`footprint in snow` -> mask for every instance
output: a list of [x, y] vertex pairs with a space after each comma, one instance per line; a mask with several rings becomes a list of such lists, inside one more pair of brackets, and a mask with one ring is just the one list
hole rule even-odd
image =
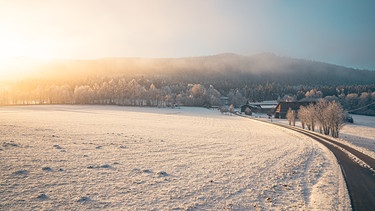
[[8, 142], [4, 142], [2, 146], [5, 147], [18, 147], [18, 144], [17, 144], [12, 141]]
[[99, 166], [102, 168], [110, 168], [112, 167], [108, 164], [104, 164], [104, 165]]
[[83, 196], [85, 197], [82, 197], [76, 201], [82, 203], [83, 202], [87, 202], [92, 200], [87, 196]]
[[98, 166], [100, 165], [90, 165], [86, 167], [89, 169], [99, 168], [103, 168], [107, 169], [112, 168], [112, 166], [108, 164], [104, 164], [102, 165]]
[[49, 167], [43, 167], [42, 170], [51, 172], [53, 170]]
[[42, 193], [40, 195], [35, 198], [44, 200], [48, 199], [48, 196], [46, 194]]
[[156, 174], [160, 177], [170, 176], [169, 175], [169, 174], [164, 171], [161, 171]]
[[145, 173], [152, 173], [152, 171], [148, 169], [146, 169], [141, 172]]
[[61, 146], [57, 145], [53, 145], [53, 147], [55, 147], [57, 149], [63, 149]]
[[15, 175], [27, 175], [29, 172], [26, 170], [18, 170], [20, 171], [16, 171], [11, 174]]

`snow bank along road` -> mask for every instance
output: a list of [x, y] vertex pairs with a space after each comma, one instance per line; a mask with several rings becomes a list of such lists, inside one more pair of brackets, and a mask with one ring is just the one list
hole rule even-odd
[[293, 130], [305, 135], [321, 143], [333, 152], [337, 159], [341, 167], [345, 177], [347, 184], [348, 189], [350, 196], [353, 210], [373, 210], [375, 207], [375, 177], [374, 173], [375, 165], [375, 159], [365, 154], [342, 143], [338, 142], [331, 138], [312, 132], [298, 128], [285, 125], [284, 124], [274, 123], [279, 126]]
[[217, 111], [197, 108], [166, 109], [121, 107], [113, 106], [29, 106], [25, 107], [0, 107], [0, 210], [138, 210], [350, 210], [350, 200], [340, 168], [333, 154], [321, 144], [306, 136], [284, 128], [235, 116], [222, 115]]

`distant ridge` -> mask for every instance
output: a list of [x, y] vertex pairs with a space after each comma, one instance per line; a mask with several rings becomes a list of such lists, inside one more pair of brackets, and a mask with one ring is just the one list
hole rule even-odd
[[[37, 61], [27, 60], [28, 66], [23, 67], [19, 65], [17, 67], [19, 71], [23, 72], [25, 77], [40, 78], [76, 78], [89, 77], [94, 75], [99, 77], [104, 76], [118, 75], [132, 77], [147, 76], [170, 77], [179, 78], [177, 77], [190, 78], [194, 83], [194, 80], [211, 80], [215, 79], [228, 80], [245, 80], [257, 82], [268, 81], [276, 81], [286, 83], [293, 85], [305, 84], [332, 85], [344, 85], [373, 84], [375, 80], [375, 71], [361, 70], [320, 62], [279, 56], [272, 53], [264, 53], [251, 56], [246, 56], [230, 53], [224, 53], [215, 55], [198, 57], [174, 58], [108, 58], [88, 60], [67, 60]], [[8, 66], [11, 72], [14, 67]], [[16, 80], [23, 79], [17, 76]]]

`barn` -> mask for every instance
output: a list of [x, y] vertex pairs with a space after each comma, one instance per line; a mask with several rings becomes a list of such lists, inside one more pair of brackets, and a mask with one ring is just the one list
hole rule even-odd
[[276, 107], [274, 115], [275, 118], [286, 119], [286, 115], [289, 109], [289, 108], [297, 112], [299, 111], [300, 106], [307, 106], [311, 104], [311, 103], [315, 104], [315, 102], [313, 101], [305, 101], [303, 102], [279, 102], [277, 106]]
[[250, 103], [248, 100], [247, 103], [245, 105], [241, 106], [241, 112], [245, 112], [245, 111], [250, 109], [253, 112], [257, 113], [261, 113], [272, 114], [277, 104], [277, 102], [275, 101], [267, 101]]

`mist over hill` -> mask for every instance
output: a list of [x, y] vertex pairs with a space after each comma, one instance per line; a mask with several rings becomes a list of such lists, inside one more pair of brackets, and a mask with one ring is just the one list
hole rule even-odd
[[[192, 83], [198, 83], [204, 81], [210, 81], [225, 80], [230, 81], [262, 83], [267, 81], [293, 85], [346, 85], [373, 84], [375, 80], [375, 71], [361, 70], [319, 62], [278, 56], [274, 54], [268, 53], [260, 54], [252, 56], [245, 56], [228, 53], [201, 57], [171, 58], [106, 58], [91, 60], [57, 60], [45, 62], [28, 61], [27, 65], [22, 66], [18, 65], [17, 69], [22, 69], [25, 77], [39, 78], [77, 79], [91, 76], [108, 77], [118, 76], [133, 77], [158, 77], [171, 79], [188, 81]], [[20, 75], [16, 79], [22, 79]]]
[[[18, 58], [8, 65], [10, 73], [18, 73], [13, 80], [6, 81], [4, 77], [0, 76], [0, 105], [37, 104], [104, 104], [138, 106], [156, 106], [160, 107], [177, 105], [200, 106], [221, 106], [226, 104], [238, 107], [249, 101], [260, 102], [265, 100], [296, 101], [308, 98], [314, 99], [323, 98], [332, 101], [339, 101], [347, 110], [369, 115], [375, 115], [375, 110], [372, 106], [375, 102], [375, 71], [360, 70], [319, 62], [283, 57], [268, 53], [251, 56], [244, 56], [233, 54], [223, 54], [201, 57], [175, 58], [107, 58], [91, 60], [61, 60], [41, 61], [24, 58]], [[227, 97], [229, 102], [223, 102], [221, 97]]]

